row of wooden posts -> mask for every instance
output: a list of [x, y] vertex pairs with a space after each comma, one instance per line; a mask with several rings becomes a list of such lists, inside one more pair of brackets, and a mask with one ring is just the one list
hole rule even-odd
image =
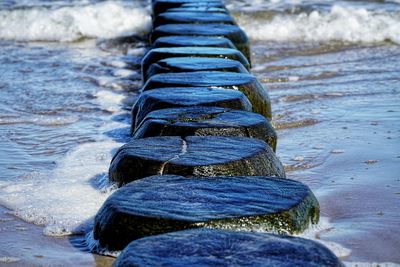
[[152, 4], [153, 18], [153, 30], [150, 38], [151, 48], [142, 61], [143, 86], [140, 95], [132, 109], [131, 140], [120, 148], [112, 159], [109, 171], [109, 179], [120, 187], [105, 202], [96, 215], [93, 236], [107, 250], [123, 250], [115, 262], [114, 266], [302, 266], [341, 266], [340, 261], [325, 247], [313, 241], [291, 236], [304, 230], [312, 223], [317, 223], [319, 218], [319, 205], [311, 190], [304, 184], [286, 178], [284, 168], [276, 155], [277, 135], [271, 123], [271, 104], [266, 88], [250, 73], [251, 55], [247, 36], [236, 23], [220, 0], [154, 0]]

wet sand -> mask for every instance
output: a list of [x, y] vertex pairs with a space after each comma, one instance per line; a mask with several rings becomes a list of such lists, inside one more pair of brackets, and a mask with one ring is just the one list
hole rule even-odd
[[0, 206], [0, 266], [90, 266], [96, 266], [100, 267], [111, 266], [114, 259], [110, 257], [106, 257], [81, 251], [72, 245], [68, 237], [64, 237], [56, 238], [43, 235], [43, 227], [27, 223], [11, 215], [9, 210]]
[[[281, 135], [280, 146], [281, 150], [288, 143], [293, 144], [293, 157], [298, 157], [308, 150], [316, 149], [326, 158], [322, 165], [306, 170], [290, 172], [288, 176], [307, 183], [314, 191], [321, 205], [321, 216], [329, 218], [331, 224], [329, 228], [321, 231], [318, 236], [322, 240], [334, 241], [351, 250], [350, 255], [344, 259], [348, 261], [389, 262], [400, 262], [400, 255], [397, 251], [400, 247], [400, 232], [399, 228], [400, 216], [398, 210], [400, 206], [400, 178], [399, 131], [392, 128], [397, 122], [395, 116], [388, 116], [388, 110], [396, 107], [383, 106], [379, 107], [374, 106], [375, 115], [371, 114], [359, 120], [346, 121], [361, 114], [371, 108], [370, 104], [364, 103], [351, 115], [334, 122], [327, 122], [325, 128], [320, 125], [307, 127], [292, 133]], [[324, 140], [319, 140], [313, 136], [325, 136]], [[305, 150], [294, 148], [307, 146]]]

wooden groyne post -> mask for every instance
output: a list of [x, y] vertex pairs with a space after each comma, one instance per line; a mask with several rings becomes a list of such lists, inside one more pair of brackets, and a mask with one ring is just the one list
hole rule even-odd
[[[317, 223], [319, 218], [319, 204], [312, 192], [307, 186], [299, 182], [287, 179], [281, 163], [275, 155], [277, 136], [271, 124], [271, 104], [267, 91], [250, 72], [251, 56], [248, 38], [236, 23], [220, 0], [153, 0], [152, 5], [154, 27], [150, 39], [152, 47], [142, 60], [143, 89], [132, 109], [131, 140], [119, 149], [112, 160], [109, 172], [109, 179], [121, 187], [107, 199], [95, 217], [94, 236], [102, 246], [110, 250], [124, 250], [113, 265], [118, 266], [191, 265], [316, 266], [341, 266], [340, 261], [327, 248], [313, 241], [278, 234], [292, 234], [302, 232], [312, 223]], [[253, 230], [276, 233], [249, 233]]]

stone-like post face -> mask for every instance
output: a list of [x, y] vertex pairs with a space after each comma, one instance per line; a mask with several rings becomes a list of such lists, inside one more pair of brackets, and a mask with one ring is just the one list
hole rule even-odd
[[194, 87], [198, 86], [207, 87], [214, 87], [238, 90], [245, 94], [251, 103], [253, 108], [253, 112], [259, 113], [269, 119], [272, 117], [271, 106], [269, 96], [266, 90], [253, 75], [242, 73], [237, 73], [214, 71], [199, 71], [195, 72], [171, 73], [154, 75], [146, 82], [142, 89], [144, 91], [150, 90], [154, 88], [171, 87]]
[[233, 43], [228, 39], [224, 37], [204, 36], [167, 36], [165, 37], [161, 37], [156, 40], [152, 45], [153, 48], [180, 47], [210, 47], [229, 48], [236, 49]]
[[160, 0], [158, 1], [152, 1], [153, 18], [154, 17], [155, 17], [159, 14], [168, 11], [173, 8], [180, 8], [197, 7], [201, 7], [206, 9], [211, 8], [216, 8], [225, 9], [223, 3], [219, 0], [166, 0]]
[[[182, 57], [190, 61], [190, 58], [212, 58], [229, 59], [237, 61], [243, 65], [243, 67], [249, 70], [250, 66], [249, 62], [242, 53], [235, 49], [229, 48], [188, 46], [186, 47], [155, 48], [149, 51], [145, 56], [142, 61], [142, 74], [144, 82], [145, 81], [152, 76], [148, 72], [152, 64], [157, 63], [162, 60], [167, 59], [178, 57]], [[203, 69], [198, 69], [198, 71], [206, 71], [207, 67]]]
[[334, 254], [321, 244], [313, 241], [296, 237], [284, 236], [262, 233], [229, 231], [225, 230], [201, 229], [195, 229], [171, 233], [144, 238], [131, 243], [122, 253], [113, 265], [117, 267], [128, 266], [154, 266], [158, 265], [179, 266], [217, 266], [221, 265], [230, 266], [329, 266], [336, 267], [343, 266]]
[[235, 47], [245, 55], [250, 62], [250, 52], [247, 35], [236, 25], [223, 24], [219, 24], [213, 23], [215, 24], [168, 24], [160, 26], [154, 29], [151, 35], [150, 42], [154, 43], [158, 38], [166, 36], [207, 36], [224, 37], [231, 40]]
[[143, 92], [134, 105], [132, 109], [132, 116], [131, 135], [135, 132], [138, 126], [149, 112], [156, 110], [177, 107], [211, 106], [229, 108], [249, 111], [253, 110], [251, 104], [245, 96], [244, 94], [239, 91], [233, 90], [214, 88], [196, 87], [179, 87], [175, 88], [163, 88], [150, 90]]
[[120, 148], [112, 160], [109, 172], [109, 178], [117, 183], [121, 186], [135, 180], [141, 179], [147, 176], [161, 174], [176, 174], [189, 177], [194, 176], [219, 176], [223, 175], [240, 176], [248, 176], [246, 175], [285, 177], [285, 173], [282, 165], [271, 148], [264, 142], [255, 138], [239, 137], [211, 136], [189, 136], [184, 138], [176, 136], [162, 136], [139, 139], [133, 139], [128, 143]]
[[121, 249], [131, 240], [150, 235], [165, 233], [190, 228], [204, 227], [236, 230], [240, 229], [274, 231], [286, 233], [296, 233], [305, 229], [311, 221], [316, 222], [318, 218], [318, 203], [308, 187], [298, 182], [291, 180], [268, 177], [246, 176], [196, 177], [188, 178], [172, 175], [162, 175], [149, 177], [127, 184], [112, 195], [104, 204], [95, 219], [95, 226], [94, 237], [111, 250]]
[[186, 107], [163, 109], [153, 111], [147, 114], [137, 128], [134, 134], [134, 138], [142, 138], [156, 136], [180, 136], [184, 137], [189, 136], [239, 136], [256, 138], [265, 141], [274, 151], [276, 150], [277, 134], [269, 121], [262, 116], [258, 114], [241, 110], [211, 106], [194, 106], [190, 107]]

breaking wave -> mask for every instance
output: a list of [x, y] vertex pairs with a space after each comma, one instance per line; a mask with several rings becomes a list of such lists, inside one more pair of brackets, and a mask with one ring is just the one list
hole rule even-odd
[[143, 34], [149, 31], [151, 27], [151, 19], [148, 7], [137, 4], [128, 5], [115, 1], [107, 1], [99, 3], [75, 6], [67, 6], [55, 8], [43, 7], [29, 7], [7, 10], [0, 10], [0, 39], [22, 41], [44, 41], [71, 42], [86, 38], [112, 38], [134, 34]]
[[297, 14], [285, 13], [266, 14], [264, 17], [257, 15], [258, 19], [254, 19], [253, 14], [249, 13], [240, 14], [237, 18], [238, 22], [250, 38], [257, 40], [280, 41], [309, 41], [324, 42], [333, 41], [371, 43], [389, 41], [400, 45], [400, 13], [380, 10], [373, 11], [362, 8], [346, 7], [335, 5], [327, 12], [320, 10], [314, 10], [310, 12], [302, 12]]

